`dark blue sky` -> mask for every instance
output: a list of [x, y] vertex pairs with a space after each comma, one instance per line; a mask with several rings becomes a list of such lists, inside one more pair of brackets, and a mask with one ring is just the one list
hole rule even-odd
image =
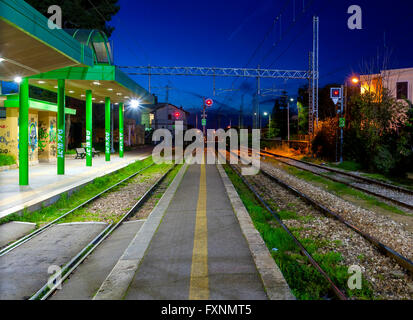
[[[280, 41], [280, 23], [276, 24], [248, 67], [256, 67], [259, 63], [262, 68], [293, 69], [308, 70], [308, 53], [312, 47], [312, 15], [320, 16], [320, 85], [335, 82], [341, 83], [353, 72], [359, 72], [363, 59], [370, 60], [384, 50], [384, 32], [386, 40], [387, 49], [392, 51], [390, 67], [413, 67], [413, 39], [411, 31], [413, 14], [413, 3], [409, 0], [363, 0], [304, 0], [307, 10], [303, 14], [303, 0], [212, 0], [205, 1], [169, 0], [119, 0], [121, 10], [110, 23], [117, 28], [113, 34], [115, 61], [117, 65], [203, 66], [232, 67], [245, 67], [250, 57], [272, 25], [285, 3], [287, 4], [281, 16], [281, 31], [282, 37]], [[189, 108], [200, 107], [201, 101], [196, 95], [212, 96], [212, 78], [188, 77], [152, 77], [152, 85], [159, 87], [169, 84], [176, 89], [170, 91], [170, 102]], [[363, 30], [349, 30], [347, 26], [347, 8], [353, 4], [360, 5], [363, 11]], [[292, 95], [296, 94], [298, 86], [306, 81], [293, 80], [283, 81], [262, 80], [262, 87], [285, 88]], [[229, 94], [221, 94], [215, 98], [237, 109], [240, 104], [240, 92]], [[251, 92], [255, 87], [256, 81], [239, 79], [235, 84], [236, 89], [242, 85]], [[217, 82], [217, 88], [230, 88], [234, 79], [219, 78]], [[147, 89], [147, 77], [133, 77]], [[165, 97], [165, 89], [154, 89], [162, 101]], [[252, 96], [247, 94], [245, 98], [246, 109], [251, 105]], [[263, 58], [268, 52], [275, 41], [276, 45], [265, 60]], [[262, 110], [271, 110], [272, 104], [264, 104]], [[294, 12], [293, 7], [294, 1], [296, 21], [293, 25]]]

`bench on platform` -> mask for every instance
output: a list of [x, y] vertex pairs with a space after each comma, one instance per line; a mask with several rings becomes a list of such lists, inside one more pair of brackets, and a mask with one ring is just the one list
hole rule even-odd
[[98, 157], [101, 152], [94, 149], [96, 148], [92, 148], [92, 150], [93, 156], [97, 155]]
[[76, 148], [76, 155], [75, 159], [84, 159], [86, 155], [86, 153], [85, 148]]

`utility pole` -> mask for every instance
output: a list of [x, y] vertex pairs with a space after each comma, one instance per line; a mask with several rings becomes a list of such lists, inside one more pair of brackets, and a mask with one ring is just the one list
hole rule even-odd
[[288, 101], [287, 110], [287, 121], [288, 137], [288, 141], [290, 141], [290, 120], [289, 122], [290, 116], [289, 118], [290, 110], [289, 112], [290, 108], [290, 101]]
[[203, 98], [203, 109], [202, 120], [203, 134], [205, 138], [206, 130], [206, 111], [205, 113], [206, 109], [205, 98]]

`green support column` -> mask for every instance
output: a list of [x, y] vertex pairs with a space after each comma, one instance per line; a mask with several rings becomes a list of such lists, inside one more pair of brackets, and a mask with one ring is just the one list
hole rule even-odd
[[57, 103], [57, 175], [65, 175], [65, 80], [63, 79], [58, 80]]
[[92, 166], [92, 156], [93, 158], [92, 151], [92, 91], [87, 89], [86, 94], [86, 166]]
[[124, 154], [124, 118], [123, 120], [124, 114], [124, 107], [123, 103], [119, 103], [119, 157], [122, 158], [123, 158]]
[[106, 96], [105, 101], [105, 159], [106, 161], [110, 161], [111, 146], [111, 119], [111, 111], [110, 98]]
[[23, 79], [20, 84], [19, 97], [19, 185], [24, 186], [29, 185], [29, 170], [28, 147], [28, 140], [29, 134], [28, 130], [29, 106], [29, 86], [28, 79]]

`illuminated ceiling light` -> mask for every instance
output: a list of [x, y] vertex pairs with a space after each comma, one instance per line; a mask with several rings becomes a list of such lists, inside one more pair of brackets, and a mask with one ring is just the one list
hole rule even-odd
[[130, 98], [128, 97], [130, 96], [125, 96], [126, 99]]
[[117, 93], [117, 96], [122, 96], [122, 93]]
[[115, 105], [118, 105], [120, 103], [115, 103]]
[[57, 87], [59, 86], [54, 86], [55, 89], [59, 88]]
[[92, 98], [92, 100], [96, 100], [96, 98]]
[[69, 93], [74, 93], [74, 91], [72, 90], [70, 90]]
[[81, 94], [81, 97], [85, 97], [85, 94]]
[[45, 84], [45, 81], [39, 80], [38, 83], [41, 84]]
[[101, 100], [100, 99], [100, 103], [103, 103], [105, 101]]
[[6, 59], [0, 57], [0, 62], [2, 62]]
[[96, 81], [93, 82], [94, 85], [99, 85], [97, 86], [101, 85], [100, 82]]
[[130, 105], [133, 109], [137, 109], [140, 105], [140, 102], [136, 99], [134, 99], [130, 101]]
[[14, 78], [14, 82], [18, 83], [18, 84], [22, 82], [22, 78], [19, 76], [17, 76]]
[[106, 89], [109, 91], [113, 91], [113, 89], [111, 88]]

